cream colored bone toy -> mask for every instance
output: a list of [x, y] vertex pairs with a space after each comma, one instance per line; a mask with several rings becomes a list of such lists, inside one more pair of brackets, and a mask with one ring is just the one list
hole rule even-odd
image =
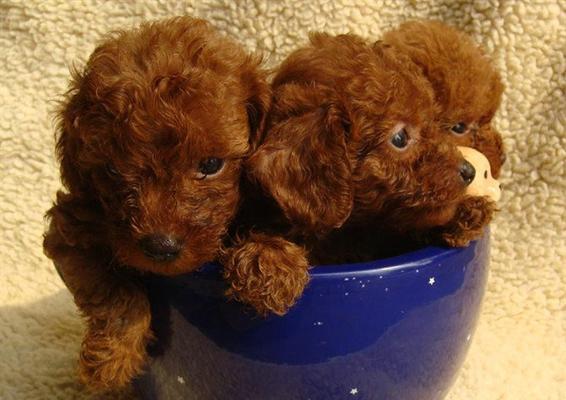
[[470, 147], [458, 146], [459, 150], [467, 161], [473, 165], [476, 171], [474, 179], [467, 188], [466, 193], [471, 196], [486, 196], [497, 202], [501, 196], [500, 182], [492, 177], [490, 164], [487, 158], [480, 152]]

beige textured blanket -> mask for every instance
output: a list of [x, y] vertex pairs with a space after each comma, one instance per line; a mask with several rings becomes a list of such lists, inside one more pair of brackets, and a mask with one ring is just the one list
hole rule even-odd
[[126, 28], [144, 19], [190, 14], [210, 19], [219, 28], [241, 40], [247, 47], [264, 51], [273, 65], [305, 39], [308, 30], [327, 30], [334, 33], [350, 31], [376, 38], [385, 30], [407, 19], [416, 17], [442, 19], [469, 32], [488, 49], [501, 70], [507, 89], [496, 123], [504, 134], [509, 156], [503, 176], [505, 188], [500, 212], [493, 226], [492, 270], [482, 316], [469, 356], [449, 398], [461, 400], [522, 399], [566, 399], [566, 344], [564, 307], [566, 272], [565, 213], [566, 103], [565, 98], [566, 2], [559, 0], [547, 1], [475, 0], [463, 1], [343, 0], [329, 1], [205, 0], [201, 2], [129, 1], [0, 0], [0, 399], [75, 399], [90, 398], [75, 381], [74, 370], [82, 328], [70, 297], [47, 259], [42, 255], [41, 236], [44, 229], [43, 214], [51, 202], [59, 181], [53, 154], [53, 129], [49, 113], [57, 96], [65, 90], [69, 65], [88, 56], [98, 37], [109, 29]]

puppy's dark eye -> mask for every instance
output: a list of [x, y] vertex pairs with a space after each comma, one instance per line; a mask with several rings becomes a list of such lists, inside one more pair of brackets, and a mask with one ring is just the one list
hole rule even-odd
[[403, 128], [398, 131], [391, 136], [391, 141], [392, 145], [399, 149], [403, 149], [407, 146], [409, 141], [409, 137], [407, 132], [405, 128]]
[[223, 165], [224, 165], [224, 161], [222, 159], [214, 157], [210, 157], [202, 160], [201, 161], [198, 168], [199, 173], [205, 176], [209, 175], [213, 175], [219, 172]]
[[455, 133], [456, 134], [461, 135], [467, 132], [467, 124], [466, 124], [463, 122], [459, 122], [459, 123], [451, 127], [451, 131]]

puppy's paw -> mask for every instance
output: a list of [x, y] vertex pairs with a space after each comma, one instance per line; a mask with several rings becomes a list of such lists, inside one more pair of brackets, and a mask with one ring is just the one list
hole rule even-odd
[[79, 379], [91, 389], [97, 391], [115, 390], [127, 386], [133, 378], [142, 372], [147, 356], [146, 347], [152, 338], [150, 327], [151, 316], [147, 314], [133, 319], [120, 318], [112, 320], [91, 322], [82, 344], [79, 363]]
[[441, 236], [444, 243], [452, 247], [463, 247], [468, 245], [470, 241], [478, 239], [483, 233], [484, 229], [491, 221], [496, 210], [496, 204], [486, 197], [468, 197], [460, 204], [453, 219], [443, 228]]
[[259, 315], [265, 316], [271, 313], [283, 315], [293, 306], [302, 293], [308, 281], [308, 263], [305, 249], [280, 237], [274, 237], [263, 234], [251, 234], [250, 237], [228, 250], [223, 260], [224, 264], [224, 276], [229, 285], [226, 295], [230, 298], [253, 307]]

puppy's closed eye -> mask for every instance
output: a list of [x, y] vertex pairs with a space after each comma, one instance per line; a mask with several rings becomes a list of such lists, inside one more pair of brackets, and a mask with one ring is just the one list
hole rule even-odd
[[110, 164], [107, 164], [106, 167], [106, 172], [109, 177], [114, 178], [118, 178], [120, 175], [115, 166]]

